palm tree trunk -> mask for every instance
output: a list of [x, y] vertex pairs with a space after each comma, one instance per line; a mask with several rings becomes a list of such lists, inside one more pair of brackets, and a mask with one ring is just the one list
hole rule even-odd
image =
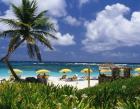
[[25, 38], [23, 39], [16, 45], [15, 46], [13, 50], [14, 51], [8, 51], [8, 52], [5, 57], [3, 57], [0, 61], [3, 61], [7, 66], [11, 72], [15, 79], [16, 80], [20, 80], [20, 79], [16, 74], [14, 71], [12, 66], [8, 60], [11, 53], [13, 53], [17, 48], [20, 44], [24, 42]]
[[8, 57], [4, 57], [3, 60], [3, 61], [7, 66], [11, 72], [14, 77], [16, 81], [19, 81], [20, 79], [16, 74], [14, 71], [12, 66], [8, 60]]

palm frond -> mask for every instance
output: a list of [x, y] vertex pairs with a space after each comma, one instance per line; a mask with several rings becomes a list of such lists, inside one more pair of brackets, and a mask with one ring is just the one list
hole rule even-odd
[[19, 25], [17, 21], [13, 19], [10, 19], [0, 18], [0, 22], [2, 22], [6, 24], [7, 24], [13, 28], [19, 28]]
[[55, 31], [56, 32], [55, 28], [53, 24], [53, 23], [50, 22], [46, 22], [45, 26], [46, 24], [46, 30], [49, 31]]
[[[16, 42], [13, 49], [14, 50], [10, 52], [10, 54], [16, 50], [25, 40], [25, 38], [22, 38], [24, 39], [19, 39], [21, 40], [17, 41], [17, 44]], [[9, 53], [8, 52], [8, 54], [9, 54]]]
[[13, 4], [12, 3], [12, 8], [15, 15], [18, 19], [18, 20], [23, 21], [24, 19], [23, 20], [23, 16], [22, 12], [21, 7], [18, 7]]
[[9, 43], [8, 50], [8, 52], [11, 52], [15, 50], [15, 47], [20, 40], [21, 40], [19, 36], [17, 34], [13, 36]]
[[33, 44], [27, 43], [27, 46], [28, 54], [30, 58], [34, 58], [35, 57], [34, 46]]
[[48, 31], [54, 31], [55, 32], [56, 31], [54, 25], [50, 22], [49, 22], [48, 18], [39, 18], [41, 19], [37, 19], [33, 22], [32, 27], [32, 28], [36, 29], [40, 29]]
[[2, 32], [1, 31], [0, 36], [6, 36], [4, 37], [8, 36], [11, 37], [15, 34], [19, 34], [20, 32], [20, 30], [7, 30]]
[[37, 8], [37, 1], [36, 0], [32, 0], [34, 1], [30, 2], [30, 7], [33, 9], [31, 10], [34, 15]]
[[22, 0], [22, 6], [21, 6], [22, 8], [23, 20], [24, 18], [23, 22], [25, 23], [29, 23], [33, 22], [33, 21], [37, 7], [37, 5], [36, 0], [31, 1], [27, 0]]
[[41, 54], [38, 46], [35, 44], [34, 47], [34, 51], [35, 49], [36, 56], [39, 61], [42, 61]]
[[44, 16], [47, 11], [48, 10], [45, 10], [41, 12], [37, 15], [36, 16], [35, 18], [34, 16], [34, 21], [35, 21], [44, 17]]
[[46, 37], [50, 37], [54, 39], [59, 39], [57, 37], [50, 33], [42, 30], [37, 30], [33, 29], [35, 30], [31, 31], [31, 33], [34, 33], [39, 35], [40, 34], [45, 36]]
[[44, 36], [40, 34], [32, 33], [33, 36], [40, 41], [40, 43], [44, 44], [46, 46], [50, 49], [53, 50], [53, 49], [49, 40], [44, 37]]
[[18, 21], [17, 21], [14, 19], [8, 19], [0, 18], [0, 22], [2, 22], [6, 24], [7, 24], [13, 28], [20, 28], [24, 26], [25, 27], [31, 28], [29, 27], [32, 27], [28, 24]]
[[[37, 57], [37, 59], [41, 61], [41, 56], [38, 45], [37, 46], [35, 42], [38, 41], [42, 43], [40, 44], [43, 44], [49, 48], [49, 49], [53, 49], [50, 42], [48, 38], [51, 37], [49, 38], [58, 39], [50, 32], [54, 32], [56, 31], [54, 25], [50, 22], [48, 17], [45, 16], [45, 13], [48, 11], [43, 11], [38, 14], [36, 14], [37, 4], [36, 0], [22, 0], [22, 5], [20, 6], [14, 6], [16, 5], [12, 4], [13, 11], [16, 17], [16, 19], [8, 19], [0, 18], [0, 22], [2, 22], [11, 26], [9, 27], [12, 27], [12, 30], [7, 30], [0, 33], [0, 36], [11, 36], [11, 40], [9, 44], [9, 47], [8, 52], [10, 52], [6, 54], [10, 55], [14, 51], [25, 41], [27, 41], [27, 47], [28, 53], [31, 58], [33, 58]], [[24, 39], [19, 39], [22, 38]]]

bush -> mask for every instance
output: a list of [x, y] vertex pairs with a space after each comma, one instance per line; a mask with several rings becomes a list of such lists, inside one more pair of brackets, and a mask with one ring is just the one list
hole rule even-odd
[[[71, 109], [75, 108], [84, 109], [89, 109], [88, 100], [87, 98], [84, 98], [80, 100], [75, 96], [75, 94], [77, 91], [77, 89], [69, 86], [63, 86], [65, 87], [57, 86], [52, 85], [54, 84], [48, 85], [50, 84], [44, 85], [46, 84], [25, 83], [3, 83], [5, 84], [0, 84], [0, 109]], [[83, 102], [88, 101], [85, 103]]]
[[122, 79], [111, 82], [105, 83], [100, 84], [94, 87], [86, 88], [87, 89], [78, 90], [75, 88], [68, 86], [62, 86], [64, 87], [59, 86], [55, 86], [52, 84], [49, 85], [33, 83], [9, 83], [7, 82], [3, 84], [0, 84], [0, 109], [140, 109], [140, 77], [136, 77], [134, 78], [126, 79]]
[[133, 104], [137, 99], [135, 98], [140, 97], [140, 77], [134, 77], [136, 78], [124, 79], [120, 79], [112, 82], [104, 83], [101, 84], [94, 87], [84, 89], [79, 91], [77, 95], [80, 97], [80, 96], [82, 93], [86, 93], [89, 98], [90, 98], [92, 102], [89, 104], [95, 106], [97, 108], [101, 108], [105, 109], [112, 108], [112, 109], [118, 106], [118, 102], [119, 102], [123, 103], [128, 104], [132, 102]]

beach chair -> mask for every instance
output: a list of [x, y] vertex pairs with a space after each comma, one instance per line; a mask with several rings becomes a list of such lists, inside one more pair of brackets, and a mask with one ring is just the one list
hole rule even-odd
[[74, 81], [78, 80], [78, 77], [75, 75], [71, 77], [66, 79], [66, 81]]
[[90, 78], [88, 76], [84, 76], [83, 79], [84, 80], [88, 80]]
[[63, 76], [59, 79], [62, 80], [67, 78], [67, 75], [61, 75]]

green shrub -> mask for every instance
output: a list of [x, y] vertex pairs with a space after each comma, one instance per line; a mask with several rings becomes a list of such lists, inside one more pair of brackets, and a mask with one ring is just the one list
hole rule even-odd
[[77, 89], [69, 86], [62, 86], [64, 87], [58, 86], [54, 86], [53, 84], [49, 85], [50, 84], [44, 85], [46, 84], [25, 83], [3, 83], [5, 84], [0, 84], [0, 91], [1, 89], [0, 96], [0, 109], [71, 109], [75, 108], [80, 109], [89, 109], [88, 98], [83, 98], [80, 100], [76, 97], [75, 93], [77, 92]]
[[136, 97], [139, 97], [140, 95], [140, 77], [134, 77], [136, 78], [124, 79], [120, 79], [112, 82], [104, 83], [101, 84], [94, 87], [84, 89], [79, 91], [77, 95], [78, 95], [79, 98], [82, 93], [86, 93], [92, 101], [90, 105], [92, 105], [96, 107], [97, 108], [109, 109], [108, 108], [108, 107], [113, 108], [111, 109], [116, 108], [114, 107], [118, 105], [117, 104], [120, 100], [123, 104], [124, 103], [128, 104], [128, 101], [130, 104], [130, 102], [134, 103], [136, 101]]
[[136, 77], [134, 78], [126, 79], [122, 79], [107, 83], [103, 83], [96, 86], [80, 90], [78, 90], [75, 88], [68, 86], [62, 86], [64, 87], [59, 86], [55, 86], [52, 84], [47, 84], [25, 83], [9, 83], [7, 82], [3, 84], [0, 84], [0, 109], [140, 109], [140, 77]]

